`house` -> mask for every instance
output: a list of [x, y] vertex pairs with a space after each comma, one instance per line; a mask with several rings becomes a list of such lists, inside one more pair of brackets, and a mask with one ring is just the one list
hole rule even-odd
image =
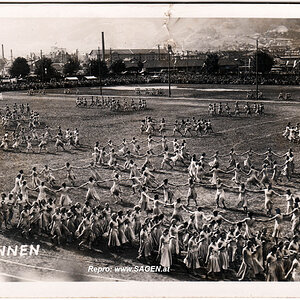
[[219, 60], [218, 65], [219, 63], [219, 72], [222, 73], [233, 73], [237, 74], [239, 70], [239, 67], [244, 64], [238, 59], [236, 58], [228, 58], [224, 57], [223, 59], [222, 56]]

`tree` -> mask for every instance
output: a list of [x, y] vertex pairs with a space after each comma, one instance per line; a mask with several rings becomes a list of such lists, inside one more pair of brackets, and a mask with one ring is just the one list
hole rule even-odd
[[66, 75], [73, 76], [71, 75], [76, 75], [80, 68], [80, 63], [77, 57], [70, 57], [66, 63], [64, 64], [63, 73]]
[[9, 71], [10, 75], [14, 77], [23, 77], [29, 74], [30, 72], [30, 68], [28, 64], [26, 59], [22, 57], [19, 57], [14, 60], [12, 65]]
[[271, 70], [274, 64], [274, 60], [272, 56], [271, 55], [267, 53], [262, 51], [258, 51], [258, 52], [254, 54], [254, 56], [252, 60], [252, 66], [255, 71], [256, 69], [256, 55], [257, 53], [258, 65], [258, 72], [264, 74], [269, 73]]
[[144, 67], [144, 63], [142, 61], [138, 61], [138, 71], [141, 72], [142, 71]]
[[58, 73], [52, 65], [52, 63], [53, 63], [51, 59], [43, 57], [43, 58], [36, 62], [35, 67], [35, 74], [39, 76], [41, 80], [48, 81], [50, 81], [50, 79], [59, 77]]
[[208, 73], [210, 74], [218, 72], [219, 68], [219, 58], [217, 54], [218, 53], [208, 53], [206, 57], [206, 59], [204, 63], [204, 70]]
[[108, 68], [105, 62], [101, 60], [100, 61], [100, 69], [99, 66], [99, 60], [93, 59], [91, 59], [89, 64], [90, 70], [90, 74], [97, 77], [99, 76], [99, 69], [102, 77], [106, 76], [108, 73]]
[[115, 74], [120, 74], [126, 70], [126, 66], [123, 60], [119, 59], [120, 60], [117, 60], [112, 63], [110, 67], [112, 72]]

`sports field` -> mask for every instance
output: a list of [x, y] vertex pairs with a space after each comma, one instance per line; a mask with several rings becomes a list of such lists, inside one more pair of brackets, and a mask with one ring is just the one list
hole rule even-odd
[[[56, 128], [60, 125], [63, 130], [78, 128], [80, 147], [63, 152], [55, 152], [53, 141], [49, 144], [47, 153], [26, 153], [25, 148], [20, 152], [0, 151], [0, 191], [8, 192], [13, 188], [15, 176], [21, 168], [25, 174], [30, 174], [33, 166], [40, 170], [46, 164], [55, 169], [61, 167], [67, 162], [76, 167], [88, 165], [91, 160], [92, 149], [96, 141], [105, 146], [110, 138], [114, 144], [120, 145], [124, 137], [130, 141], [134, 135], [142, 147], [142, 154], [146, 149], [146, 136], [141, 134], [139, 129], [141, 120], [149, 116], [159, 122], [163, 116], [166, 121], [168, 130], [166, 136], [170, 143], [173, 139], [172, 133], [174, 121], [193, 117], [211, 119], [214, 133], [197, 137], [186, 137], [188, 153], [198, 155], [204, 152], [210, 157], [218, 150], [221, 154], [228, 154], [232, 147], [239, 154], [252, 148], [255, 152], [264, 153], [270, 146], [275, 153], [284, 154], [291, 146], [294, 150], [296, 171], [298, 174], [300, 161], [299, 152], [300, 147], [297, 143], [292, 145], [281, 136], [287, 123], [297, 124], [300, 114], [300, 90], [291, 87], [293, 100], [288, 102], [275, 100], [280, 90], [288, 91], [280, 87], [268, 87], [264, 102], [265, 114], [261, 116], [253, 115], [249, 117], [242, 115], [238, 117], [219, 116], [215, 117], [208, 116], [208, 105], [217, 101], [228, 102], [232, 110], [236, 100], [241, 101], [241, 106], [246, 101], [245, 92], [217, 90], [206, 92], [191, 90], [187, 97], [180, 92], [174, 92], [174, 97], [147, 97], [148, 110], [133, 112], [112, 112], [106, 109], [90, 108], [79, 108], [75, 106], [76, 95], [64, 95], [60, 89], [43, 95], [28, 96], [23, 92], [11, 92], [3, 93], [4, 100], [0, 102], [0, 107], [11, 106], [15, 103], [28, 103], [32, 109], [39, 112], [42, 127], [46, 124], [51, 128]], [[187, 273], [179, 266], [175, 267], [176, 271], [168, 274], [150, 273], [124, 273], [106, 272], [99, 274], [91, 274], [87, 272], [89, 265], [104, 267], [109, 266], [143, 266], [136, 258], [138, 250], [130, 248], [118, 253], [113, 253], [108, 250], [105, 241], [98, 251], [80, 250], [71, 245], [53, 248], [48, 238], [37, 242], [41, 244], [41, 254], [36, 257], [29, 257], [25, 260], [18, 257], [0, 257], [0, 272], [3, 276], [3, 280], [108, 280], [143, 280], [147, 281], [180, 280], [201, 280], [201, 276], [195, 277]], [[124, 204], [114, 204], [110, 194], [110, 182], [97, 189], [101, 197], [101, 203], [110, 202], [115, 211], [131, 209], [139, 202], [139, 196], [134, 195], [126, 182], [122, 187]], [[189, 174], [178, 166], [174, 171], [160, 170], [161, 156], [155, 158], [155, 174], [161, 183], [165, 177], [172, 183], [185, 184]], [[220, 209], [221, 214], [231, 220], [239, 220], [245, 218], [245, 213], [236, 207], [238, 193], [226, 192], [228, 210]], [[204, 208], [204, 212], [209, 213], [215, 208], [214, 196], [215, 189], [197, 187], [198, 203]], [[249, 209], [261, 218], [265, 218], [264, 203], [264, 195], [259, 193], [249, 195]], [[25, 243], [16, 231], [12, 230], [0, 235], [0, 245]], [[298, 195], [300, 180], [297, 176], [290, 183], [282, 182], [274, 190], [282, 194], [289, 187], [294, 194]], [[73, 202], [84, 202], [86, 190], [84, 188], [70, 192]], [[77, 169], [76, 174], [76, 186], [88, 181], [89, 171]], [[183, 187], [175, 191], [175, 198], [180, 197], [185, 201], [188, 187]], [[286, 204], [284, 198], [276, 198], [274, 205], [285, 211]], [[99, 169], [103, 179], [111, 179], [113, 171], [106, 169]], [[98, 90], [85, 88], [80, 91], [80, 95], [97, 95]], [[105, 95], [115, 95], [122, 98], [122, 90], [105, 90]], [[64, 179], [65, 172], [56, 172], [57, 182], [61, 183]], [[231, 174], [222, 175], [226, 184], [231, 184]], [[254, 166], [261, 167], [262, 157], [254, 159]], [[160, 142], [153, 152], [158, 154], [162, 152]], [[221, 169], [229, 162], [227, 157], [221, 163]], [[290, 225], [287, 221], [285, 233], [289, 235]], [[172, 213], [172, 208], [164, 208], [168, 215]], [[237, 87], [236, 89], [248, 90], [252, 87]], [[136, 160], [139, 167], [142, 163], [143, 159]], [[155, 141], [160, 141], [161, 137], [154, 136]], [[4, 131], [1, 127], [0, 136], [4, 136]], [[268, 223], [269, 231], [274, 223]], [[128, 172], [121, 175], [128, 178]], [[130, 95], [127, 90], [123, 95]], [[125, 162], [119, 160], [120, 165]], [[179, 140], [184, 138], [176, 136]], [[37, 132], [43, 132], [42, 128]]]

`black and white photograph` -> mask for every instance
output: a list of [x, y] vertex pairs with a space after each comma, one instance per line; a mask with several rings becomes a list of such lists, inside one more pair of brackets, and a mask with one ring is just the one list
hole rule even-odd
[[247, 8], [240, 5], [240, 15], [226, 14], [228, 8], [215, 5], [172, 4], [58, 5], [1, 5], [0, 20], [0, 167], [0, 282], [41, 282], [150, 282], [300, 282], [300, 154], [300, 18], [265, 12], [265, 18], [260, 14], [247, 15]]

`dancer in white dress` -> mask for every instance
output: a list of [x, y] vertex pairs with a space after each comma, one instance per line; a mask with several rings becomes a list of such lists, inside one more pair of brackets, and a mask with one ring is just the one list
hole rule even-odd
[[39, 191], [38, 192], [37, 202], [39, 203], [41, 200], [45, 200], [48, 199], [47, 192], [47, 191], [50, 192], [55, 193], [55, 191], [45, 186], [45, 182], [42, 181], [39, 185], [35, 190]]
[[290, 269], [287, 273], [285, 277], [285, 279], [289, 279], [289, 278], [291, 274], [291, 280], [294, 281], [300, 281], [300, 268], [299, 255], [298, 253], [293, 255], [294, 259], [293, 259], [291, 268]]
[[198, 240], [197, 242], [198, 236], [196, 232], [194, 232], [192, 236], [189, 240], [187, 246], [187, 254], [183, 261], [188, 269], [192, 270], [192, 271], [195, 275], [195, 270], [199, 269], [200, 267], [199, 259], [198, 254]]
[[115, 203], [122, 202], [123, 202], [121, 195], [122, 191], [120, 185], [120, 178], [119, 174], [116, 174], [113, 179], [113, 184], [110, 190], [112, 196], [115, 200]]
[[284, 217], [281, 213], [280, 207], [275, 209], [276, 215], [267, 220], [260, 222], [269, 222], [273, 220], [275, 221], [274, 226], [272, 237], [274, 238], [276, 244], [278, 244], [278, 241], [280, 237], [282, 229], [282, 225]]
[[55, 171], [66, 170], [66, 178], [74, 187], [75, 183], [75, 179], [76, 179], [73, 169], [81, 169], [81, 167], [79, 167], [71, 166], [69, 162], [66, 162], [65, 166], [62, 167], [57, 169], [52, 169], [52, 171]]
[[287, 205], [286, 214], [290, 214], [292, 212], [294, 203], [294, 198], [293, 194], [292, 194], [290, 189], [287, 189], [286, 192], [286, 203]]
[[43, 169], [38, 173], [42, 175], [43, 175], [45, 180], [46, 180], [46, 182], [50, 183], [51, 186], [52, 184], [52, 187], [55, 183], [55, 178], [52, 173], [52, 169], [47, 165], [45, 165]]
[[78, 188], [83, 188], [81, 187], [87, 186], [87, 190], [88, 189], [85, 197], [86, 199], [87, 200], [92, 199], [97, 202], [101, 201], [100, 200], [100, 197], [96, 190], [96, 188], [95, 186], [97, 183], [92, 176], [91, 178], [90, 176], [89, 181], [88, 181], [79, 186]]
[[67, 187], [66, 183], [62, 183], [62, 187], [56, 191], [56, 193], [60, 193], [61, 195], [59, 200], [58, 205], [62, 207], [66, 207], [69, 208], [71, 206], [72, 202], [72, 201], [69, 195], [69, 191], [72, 189], [74, 189], [74, 187]]
[[260, 182], [258, 178], [259, 176], [259, 171], [257, 171], [251, 164], [249, 167], [250, 169], [248, 173], [246, 174], [248, 177], [245, 183], [246, 186], [251, 186], [253, 185], [257, 187], [260, 187]]
[[102, 167], [97, 166], [93, 160], [89, 165], [83, 167], [80, 169], [89, 169], [91, 174], [91, 178], [92, 176], [95, 181], [101, 181], [102, 179], [100, 173], [97, 171]]
[[267, 212], [267, 215], [271, 215], [274, 202], [273, 201], [273, 197], [274, 195], [281, 196], [280, 194], [276, 192], [272, 189], [272, 185], [270, 183], [265, 190], [264, 188], [265, 198], [265, 208]]
[[159, 248], [158, 252], [160, 257], [160, 265], [166, 268], [170, 268], [172, 265], [172, 257], [170, 249], [170, 243], [169, 230], [167, 229], [166, 228], [163, 232], [163, 234], [160, 239], [159, 244]]

